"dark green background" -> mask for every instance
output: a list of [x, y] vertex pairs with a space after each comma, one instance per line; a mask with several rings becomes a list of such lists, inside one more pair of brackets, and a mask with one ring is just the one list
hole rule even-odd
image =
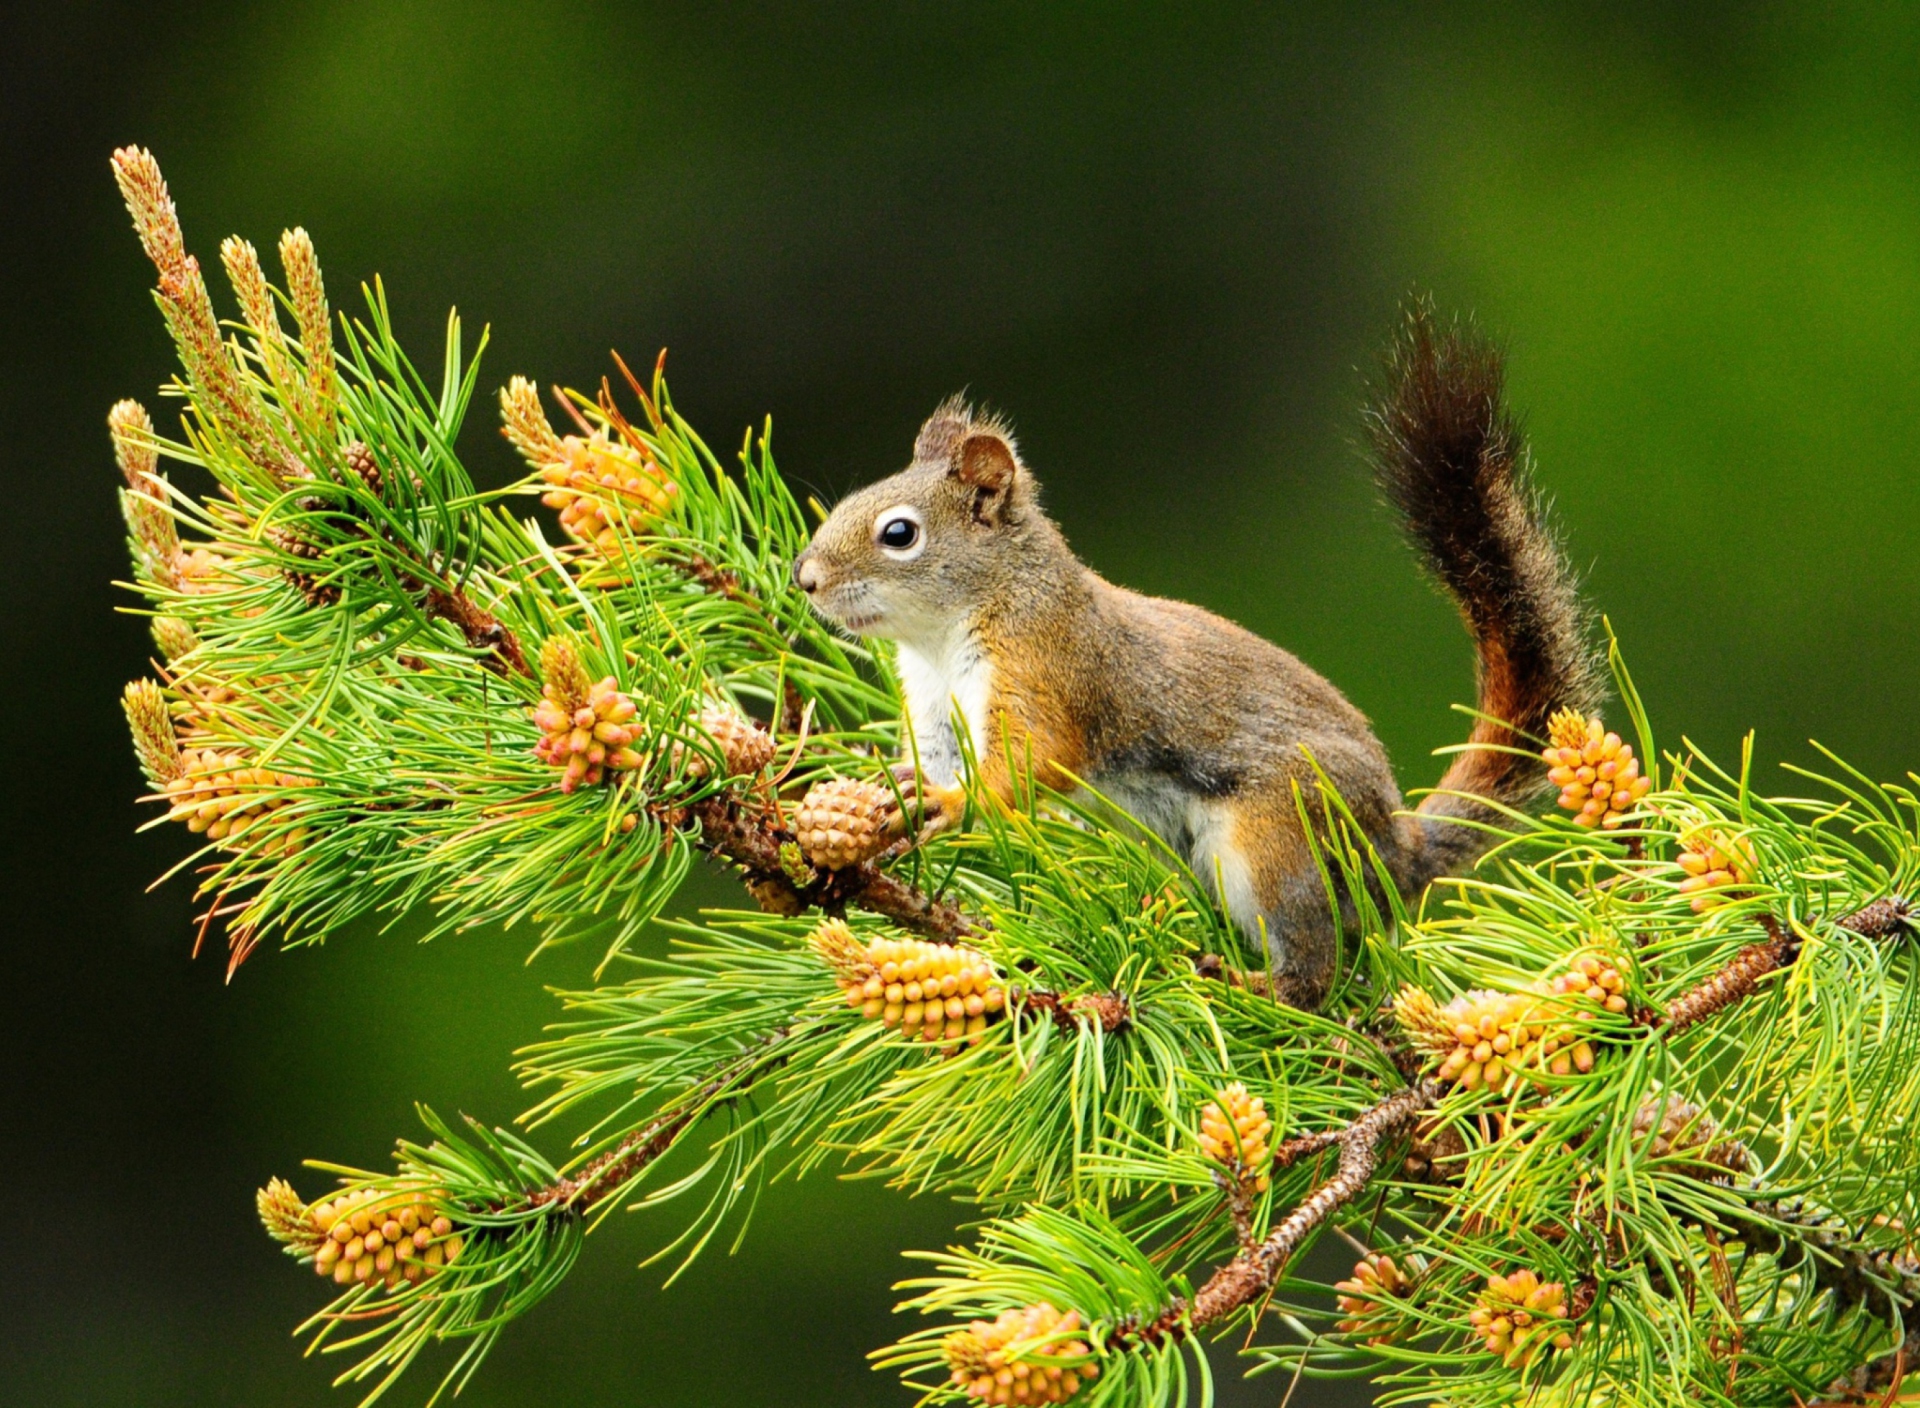
[[[523, 967], [529, 936], [483, 934], [421, 948], [404, 932], [345, 934], [323, 951], [258, 956], [229, 988], [216, 961], [191, 962], [184, 887], [142, 895], [183, 839], [133, 832], [137, 784], [114, 698], [147, 650], [109, 579], [124, 574], [103, 412], [117, 396], [150, 394], [171, 367], [145, 268], [107, 175], [111, 147], [140, 141], [160, 154], [203, 262], [231, 230], [269, 249], [284, 223], [313, 231], [340, 306], [380, 271], [415, 349], [431, 362], [447, 304], [494, 329], [486, 385], [515, 371], [587, 385], [613, 345], [640, 359], [669, 344], [679, 402], [717, 443], [771, 411], [784, 469], [824, 498], [901, 464], [920, 415], [963, 384], [1011, 412], [1073, 543], [1125, 583], [1201, 601], [1301, 652], [1375, 718], [1410, 786], [1430, 781], [1471, 689], [1467, 642], [1376, 509], [1352, 448], [1364, 371], [1410, 287], [1477, 314], [1512, 347], [1514, 391], [1591, 592], [1618, 629], [1662, 728], [1728, 756], [1754, 726], [1767, 780], [1815, 734], [1880, 776], [1920, 762], [1920, 575], [1912, 548], [1920, 488], [1920, 11], [1897, 5], [1814, 17], [1793, 6], [1330, 7], [858, 5], [712, 8], [304, 1], [254, 7], [40, 4], [0, 20], [0, 442], [8, 878], [0, 1094], [0, 1400], [25, 1404], [350, 1404], [286, 1336], [320, 1297], [253, 1225], [251, 1189], [309, 1155], [376, 1163], [419, 1101], [503, 1119], [521, 1106], [504, 1063], [553, 1011], [541, 984], [580, 981], [589, 959], [575, 950]], [[712, 1256], [666, 1297], [638, 1262], [655, 1229], [625, 1217], [595, 1239], [569, 1286], [512, 1331], [465, 1400], [473, 1405], [908, 1403], [861, 1355], [887, 1339], [897, 1248], [943, 1240], [948, 1209], [820, 1179], [770, 1197], [742, 1254]], [[466, 443], [483, 479], [507, 473], [509, 453], [480, 417]], [[1285, 1385], [1264, 1379], [1231, 1402], [1276, 1405]]]

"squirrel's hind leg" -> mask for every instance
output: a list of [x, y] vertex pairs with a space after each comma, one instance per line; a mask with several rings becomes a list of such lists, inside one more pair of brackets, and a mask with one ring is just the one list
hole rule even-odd
[[1267, 796], [1239, 796], [1194, 801], [1191, 817], [1191, 868], [1231, 916], [1251, 949], [1264, 952], [1277, 997], [1293, 1006], [1312, 1011], [1320, 1005], [1332, 976], [1337, 953], [1338, 925], [1328, 906], [1326, 891], [1294, 810], [1273, 805]]

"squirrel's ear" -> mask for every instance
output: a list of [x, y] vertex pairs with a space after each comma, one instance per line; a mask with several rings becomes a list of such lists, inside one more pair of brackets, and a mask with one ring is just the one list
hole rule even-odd
[[973, 514], [977, 521], [990, 524], [1004, 521], [1018, 473], [1018, 465], [1012, 448], [1004, 436], [992, 430], [977, 430], [967, 435], [956, 448], [951, 461], [953, 477], [975, 491]]
[[969, 413], [965, 403], [958, 395], [942, 403], [923, 425], [915, 441], [914, 458], [917, 463], [936, 464], [950, 460], [955, 446], [968, 429]]

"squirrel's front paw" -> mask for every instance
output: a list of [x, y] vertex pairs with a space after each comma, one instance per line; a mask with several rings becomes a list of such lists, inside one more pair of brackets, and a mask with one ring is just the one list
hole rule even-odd
[[964, 788], [956, 784], [938, 784], [918, 773], [910, 760], [891, 765], [889, 772], [904, 802], [910, 830], [917, 821], [917, 836], [923, 839], [958, 823], [964, 813], [967, 799]]

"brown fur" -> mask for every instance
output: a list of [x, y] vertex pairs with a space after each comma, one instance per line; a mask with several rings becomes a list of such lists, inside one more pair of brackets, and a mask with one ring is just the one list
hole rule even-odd
[[[1334, 970], [1337, 928], [1295, 808], [1294, 787], [1314, 788], [1317, 765], [1336, 786], [1404, 890], [1473, 859], [1479, 833], [1457, 822], [1489, 819], [1485, 802], [1435, 795], [1409, 816], [1368, 722], [1331, 684], [1289, 653], [1196, 606], [1142, 596], [1107, 582], [1080, 563], [1037, 501], [1037, 488], [1005, 424], [976, 416], [957, 398], [942, 405], [921, 430], [910, 467], [843, 500], [795, 564], [794, 575], [822, 614], [853, 631], [898, 641], [906, 710], [931, 798], [950, 797], [962, 754], [948, 709], [967, 726], [988, 789], [1006, 799], [1029, 765], [1037, 782], [1063, 788], [1082, 778], [1173, 845], [1223, 901], [1251, 942], [1263, 945], [1280, 995], [1305, 1007], [1318, 1003]], [[1467, 616], [1480, 654], [1481, 709], [1508, 722], [1476, 726], [1473, 742], [1501, 745], [1539, 727], [1556, 703], [1584, 704], [1592, 692], [1572, 591], [1523, 484], [1518, 437], [1501, 407], [1498, 358], [1455, 333], [1437, 339], [1425, 310], [1416, 310], [1391, 364], [1393, 384], [1374, 416], [1384, 483]], [[1507, 754], [1465, 752], [1442, 784], [1507, 803], [1522, 800], [1540, 769]], [[882, 530], [904, 515], [918, 526], [914, 547], [889, 548]]]
[[1369, 416], [1379, 480], [1435, 576], [1458, 603], [1476, 645], [1479, 713], [1469, 743], [1419, 809], [1418, 823], [1404, 827], [1410, 862], [1400, 883], [1410, 891], [1471, 861], [1483, 847], [1470, 823], [1497, 824], [1503, 808], [1521, 808], [1538, 797], [1545, 775], [1533, 757], [1555, 708], [1592, 709], [1602, 693], [1583, 608], [1530, 483], [1524, 440], [1504, 403], [1504, 369], [1497, 349], [1462, 326], [1438, 330], [1431, 306], [1422, 300], [1411, 308], [1387, 364], [1386, 389]]

